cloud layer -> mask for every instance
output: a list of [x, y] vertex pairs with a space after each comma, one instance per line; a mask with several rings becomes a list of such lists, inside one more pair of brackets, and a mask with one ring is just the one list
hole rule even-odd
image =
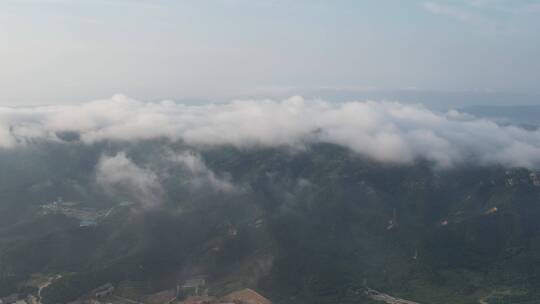
[[103, 140], [132, 141], [164, 137], [174, 140], [182, 140], [188, 144], [198, 146], [232, 145], [243, 148], [258, 147], [287, 146], [301, 148], [312, 143], [324, 142], [345, 146], [358, 153], [382, 162], [409, 163], [419, 158], [431, 160], [441, 167], [447, 167], [466, 162], [512, 166], [538, 167], [540, 163], [540, 132], [526, 130], [511, 126], [502, 127], [493, 122], [454, 111], [442, 114], [433, 112], [420, 105], [403, 104], [395, 102], [353, 102], [334, 104], [321, 101], [306, 101], [300, 97], [292, 97], [283, 101], [263, 100], [236, 101], [226, 104], [215, 104], [196, 106], [188, 106], [169, 101], [143, 103], [118, 94], [110, 99], [90, 102], [84, 104], [18, 108], [0, 107], [0, 147], [6, 148], [29, 143], [36, 139], [60, 140], [56, 135], [64, 131], [80, 132], [80, 140], [86, 143], [92, 143]]

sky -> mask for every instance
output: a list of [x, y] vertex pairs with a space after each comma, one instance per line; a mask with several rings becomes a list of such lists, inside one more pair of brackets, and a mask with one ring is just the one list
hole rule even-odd
[[108, 97], [121, 93], [141, 100], [227, 100], [233, 98], [285, 95], [307, 95], [311, 92], [372, 92], [376, 91], [439, 92], [468, 92], [522, 94], [536, 98], [540, 93], [540, 0], [457, 0], [453, 1], [393, 0], [334, 1], [306, 0], [289, 1], [281, 0], [156, 0], [152, 1], [120, 0], [2, 0], [0, 7], [0, 105], [30, 105], [81, 102]]

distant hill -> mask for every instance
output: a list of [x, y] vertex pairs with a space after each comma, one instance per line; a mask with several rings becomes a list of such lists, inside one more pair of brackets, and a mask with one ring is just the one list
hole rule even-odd
[[462, 111], [472, 114], [478, 117], [491, 119], [501, 123], [513, 124], [532, 127], [540, 127], [540, 105], [523, 105], [501, 106], [477, 105], [462, 108]]

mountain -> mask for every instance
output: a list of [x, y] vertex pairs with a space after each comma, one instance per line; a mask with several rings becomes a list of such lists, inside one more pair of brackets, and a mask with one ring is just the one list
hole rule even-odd
[[540, 105], [514, 105], [510, 106], [498, 105], [478, 105], [474, 106], [463, 107], [463, 111], [474, 115], [480, 117], [496, 121], [503, 124], [513, 124], [522, 126], [528, 129], [535, 130], [540, 126]]
[[204, 275], [211, 294], [220, 296], [245, 287], [257, 290], [277, 303], [370, 303], [364, 292], [369, 287], [393, 296], [423, 303], [477, 303], [481, 298], [488, 302], [503, 298], [515, 301], [535, 299], [540, 288], [540, 175], [526, 168], [507, 168], [495, 165], [466, 164], [444, 169], [429, 161], [420, 159], [410, 164], [381, 163], [334, 144], [312, 144], [303, 149], [284, 147], [259, 147], [244, 149], [228, 146], [196, 147], [163, 139], [134, 142], [107, 142], [83, 144], [74, 139], [63, 143], [44, 141], [0, 152], [0, 296], [16, 293], [36, 293], [37, 278], [59, 274], [41, 293], [43, 303], [68, 303], [109, 282], [116, 286], [115, 294], [139, 301], [151, 294], [170, 289], [187, 279]]

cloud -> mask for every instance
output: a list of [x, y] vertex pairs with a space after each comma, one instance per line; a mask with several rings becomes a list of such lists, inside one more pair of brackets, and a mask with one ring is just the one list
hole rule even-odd
[[210, 186], [214, 190], [221, 192], [234, 192], [238, 190], [232, 183], [225, 179], [217, 177], [215, 173], [206, 166], [200, 155], [187, 151], [189, 152], [177, 153], [170, 153], [167, 157], [167, 159], [175, 163], [180, 164], [188, 170], [190, 174], [189, 184], [197, 188], [206, 188], [206, 186]]
[[12, 147], [15, 145], [15, 141], [9, 129], [9, 127], [3, 126], [1, 123], [0, 126], [0, 147]]
[[113, 156], [102, 156], [96, 167], [96, 181], [109, 193], [116, 196], [125, 196], [125, 198], [138, 202], [143, 208], [152, 208], [158, 206], [162, 199], [163, 190], [159, 182], [156, 174], [152, 171], [148, 169], [144, 169], [139, 167], [128, 158], [125, 153], [121, 152]]
[[[360, 154], [382, 162], [409, 163], [420, 158], [432, 161], [442, 168], [470, 162], [477, 164], [499, 164], [507, 166], [540, 167], [540, 130], [532, 131], [512, 126], [500, 126], [493, 122], [455, 111], [444, 113], [433, 112], [422, 106], [390, 102], [350, 102], [337, 104], [320, 101], [307, 101], [297, 96], [280, 101], [270, 100], [246, 100], [227, 103], [190, 106], [169, 101], [155, 102], [142, 102], [119, 95], [110, 99], [72, 105], [19, 108], [0, 108], [0, 126], [5, 126], [0, 136], [0, 147], [29, 144], [36, 138], [57, 141], [61, 141], [56, 134], [67, 131], [80, 133], [80, 141], [90, 144], [104, 140], [133, 141], [157, 138], [166, 138], [196, 147], [227, 145], [243, 148], [270, 147], [284, 146], [296, 148], [303, 148], [313, 143], [331, 143], [344, 146]], [[211, 179], [212, 174], [204, 171], [203, 162], [195, 156], [183, 155], [178, 160], [196, 173]], [[124, 155], [119, 155], [115, 161], [133, 171], [142, 173], [150, 183], [152, 174], [140, 168], [130, 166]]]

